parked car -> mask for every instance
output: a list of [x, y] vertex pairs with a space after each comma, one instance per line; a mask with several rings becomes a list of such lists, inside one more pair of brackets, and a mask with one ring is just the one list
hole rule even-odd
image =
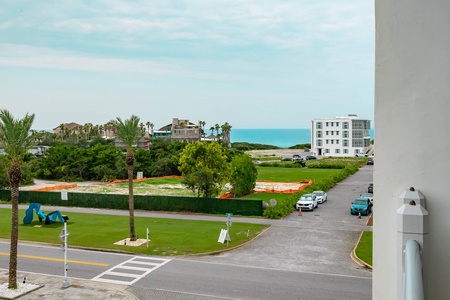
[[293, 160], [296, 161], [303, 160], [303, 159], [300, 155], [296, 154], [294, 155], [293, 156]]
[[281, 158], [281, 161], [291, 161], [291, 158], [289, 157], [285, 157]]
[[360, 196], [360, 197], [367, 198], [369, 199], [373, 206], [373, 193], [362, 193]]
[[356, 153], [355, 156], [358, 157], [368, 157], [368, 154], [366, 153]]
[[322, 191], [313, 191], [313, 194], [316, 195], [317, 202], [320, 204], [325, 203], [323, 202], [327, 201], [327, 196], [326, 192]]
[[357, 214], [361, 213], [361, 215], [368, 215], [371, 213], [371, 209], [372, 205], [369, 199], [370, 198], [362, 197], [357, 197], [351, 204], [350, 212], [353, 216], [353, 214]]
[[306, 155], [305, 160], [311, 160], [316, 159], [316, 157], [311, 155], [307, 156]]
[[369, 165], [374, 165], [374, 163], [373, 159], [370, 158], [368, 159], [366, 164]]
[[296, 204], [296, 209], [298, 212], [301, 208], [302, 212], [304, 210], [313, 210], [318, 207], [318, 203], [315, 194], [305, 194], [301, 196]]
[[369, 183], [368, 189], [368, 193], [373, 193], [371, 194], [375, 193], [373, 191], [373, 183]]

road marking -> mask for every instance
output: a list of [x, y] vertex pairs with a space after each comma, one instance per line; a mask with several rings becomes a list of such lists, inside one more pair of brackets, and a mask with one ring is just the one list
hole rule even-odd
[[100, 274], [91, 280], [115, 284], [130, 285], [134, 284], [134, 283], [165, 264], [172, 260], [171, 259], [167, 259], [148, 257], [140, 256], [136, 256]]
[[[31, 259], [42, 260], [53, 261], [60, 262], [64, 262], [64, 259], [47, 257], [39, 256], [28, 255], [22, 254], [18, 254], [17, 257], [27, 258]], [[67, 260], [67, 263], [79, 264], [106, 267], [110, 266], [108, 265], [110, 264], [91, 262], [73, 260]], [[11, 255], [9, 254], [11, 253], [1, 252], [0, 252], [0, 255], [7, 256]]]

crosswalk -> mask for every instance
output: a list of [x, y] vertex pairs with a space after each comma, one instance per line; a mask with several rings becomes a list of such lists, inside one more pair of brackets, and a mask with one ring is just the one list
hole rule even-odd
[[97, 281], [116, 284], [129, 285], [133, 284], [153, 271], [157, 269], [170, 261], [171, 259], [154, 258], [150, 257], [138, 256], [134, 256], [134, 257], [100, 274], [91, 280]]

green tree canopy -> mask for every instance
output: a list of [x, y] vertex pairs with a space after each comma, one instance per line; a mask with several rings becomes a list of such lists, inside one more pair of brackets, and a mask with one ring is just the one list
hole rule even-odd
[[215, 142], [206, 143], [204, 142], [196, 142], [187, 145], [181, 153], [179, 162], [180, 162], [179, 169], [183, 176], [183, 183], [193, 191], [199, 197], [213, 197], [218, 195], [221, 189], [227, 180], [228, 170], [227, 156], [224, 153], [223, 148], [219, 143]]
[[230, 173], [229, 180], [231, 187], [231, 192], [234, 197], [238, 197], [250, 194], [255, 187], [257, 176], [257, 170], [250, 156], [246, 154], [238, 154], [233, 157], [231, 164], [231, 168]]

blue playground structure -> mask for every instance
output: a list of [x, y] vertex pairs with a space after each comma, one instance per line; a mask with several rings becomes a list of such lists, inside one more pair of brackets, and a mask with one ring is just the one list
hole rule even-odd
[[50, 224], [55, 223], [57, 218], [59, 219], [62, 224], [63, 224], [68, 220], [68, 216], [63, 216], [58, 210], [56, 211], [51, 212], [47, 214], [40, 210], [40, 204], [38, 203], [30, 203], [29, 207], [27, 208], [25, 217], [23, 219], [23, 223], [25, 224], [29, 224], [32, 222], [33, 218], [33, 210], [35, 210], [40, 222], [42, 222], [42, 220], [45, 220], [45, 224]]

